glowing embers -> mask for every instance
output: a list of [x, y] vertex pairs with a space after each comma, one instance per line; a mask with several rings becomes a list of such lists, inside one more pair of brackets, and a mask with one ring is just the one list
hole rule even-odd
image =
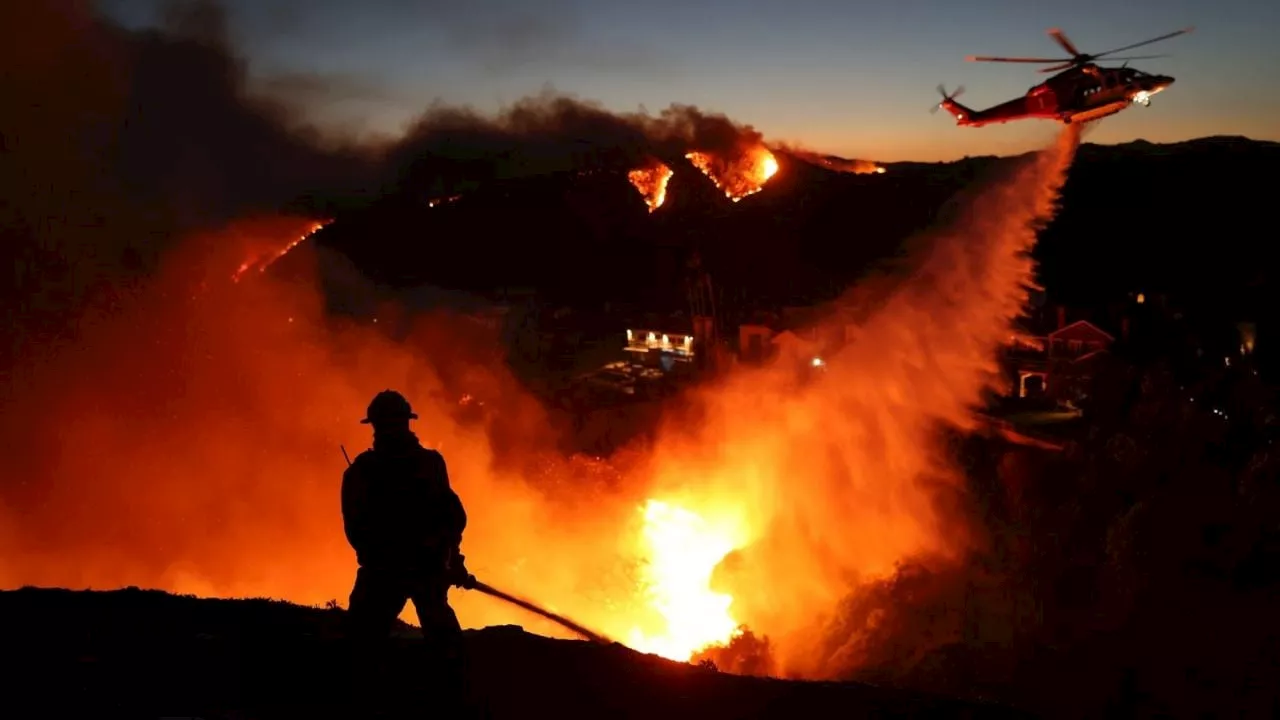
[[247, 260], [241, 264], [233, 274], [231, 278], [233, 282], [239, 282], [246, 273], [255, 268], [260, 273], [264, 272], [271, 265], [331, 222], [327, 220], [318, 222], [312, 222], [302, 234], [291, 240], [279, 250]]
[[761, 191], [765, 183], [777, 173], [779, 168], [776, 158], [768, 149], [761, 145], [757, 145], [731, 159], [705, 152], [691, 152], [686, 155], [687, 159], [705, 175], [735, 203], [743, 198]]
[[628, 173], [628, 178], [631, 183], [640, 193], [651, 213], [662, 206], [666, 198], [667, 188], [668, 183], [673, 174], [672, 170], [660, 161], [653, 160], [643, 168], [633, 170]]
[[461, 195], [452, 195], [449, 196], [433, 198], [428, 201], [428, 208], [434, 208], [443, 205], [453, 203], [460, 199]]

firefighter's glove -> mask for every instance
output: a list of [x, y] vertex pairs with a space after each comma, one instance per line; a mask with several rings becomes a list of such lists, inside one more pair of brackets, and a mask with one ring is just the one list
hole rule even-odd
[[475, 577], [466, 569], [464, 556], [460, 554], [456, 554], [453, 558], [450, 569], [450, 585], [470, 590], [475, 588], [477, 581]]

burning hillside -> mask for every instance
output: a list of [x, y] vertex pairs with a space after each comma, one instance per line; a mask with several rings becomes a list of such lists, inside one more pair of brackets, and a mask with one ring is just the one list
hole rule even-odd
[[[760, 192], [764, 186], [778, 171], [778, 163], [772, 153], [762, 144], [755, 144], [730, 155], [694, 151], [686, 154], [685, 158], [704, 175], [733, 202], [737, 202], [750, 195]], [[630, 172], [627, 177], [644, 199], [651, 212], [661, 207], [666, 197], [668, 182], [674, 173], [669, 167], [659, 161], [654, 160], [644, 167]]]
[[[299, 236], [288, 241], [283, 247], [275, 249], [265, 249], [259, 248], [251, 250], [252, 256], [238, 267], [231, 277], [234, 282], [239, 282], [244, 275], [251, 270], [256, 269], [260, 273], [264, 272], [276, 261], [320, 230], [331, 221], [310, 223]], [[252, 238], [251, 242], [260, 238]]]
[[762, 145], [754, 145], [731, 155], [697, 151], [686, 154], [686, 158], [705, 175], [734, 202], [761, 191], [767, 181], [777, 173], [778, 167], [776, 159], [770, 151]]
[[640, 194], [651, 212], [661, 207], [666, 198], [667, 184], [674, 173], [669, 167], [657, 160], [653, 160], [644, 167], [632, 170], [628, 174], [628, 179]]

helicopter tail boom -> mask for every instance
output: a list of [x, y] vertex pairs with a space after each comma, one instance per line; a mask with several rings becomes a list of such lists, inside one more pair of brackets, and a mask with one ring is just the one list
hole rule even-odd
[[975, 115], [975, 111], [960, 103], [952, 99], [947, 99], [940, 103], [940, 107], [951, 115], [956, 119], [957, 125], [965, 126], [966, 125], [975, 124], [972, 119]]

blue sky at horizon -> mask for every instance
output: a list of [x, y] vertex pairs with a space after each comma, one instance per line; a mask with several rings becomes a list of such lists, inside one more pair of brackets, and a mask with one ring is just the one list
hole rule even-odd
[[[1086, 0], [1070, 5], [1050, 2], [909, 0], [886, 3], [827, 0], [792, 0], [786, 3], [720, 0], [627, 2], [572, 0], [469, 0], [460, 4], [438, 0], [225, 0], [232, 36], [256, 80], [266, 85], [278, 78], [317, 77], [316, 91], [296, 97], [310, 119], [324, 126], [395, 136], [432, 102], [471, 106], [489, 113], [548, 87], [620, 111], [657, 111], [673, 103], [691, 104], [758, 128], [767, 137], [841, 155], [880, 160], [947, 160], [963, 156], [1022, 152], [1046, 143], [1056, 131], [1052, 122], [1030, 121], [980, 129], [958, 128], [945, 113], [930, 114], [938, 83], [967, 86], [963, 102], [978, 109], [1017, 96], [1045, 77], [1029, 66], [966, 63], [967, 54], [1059, 56], [1061, 51], [1044, 32], [1060, 26], [1084, 52], [1107, 50], [1194, 24], [1196, 32], [1134, 52], [1171, 56], [1133, 63], [1139, 68], [1175, 76], [1178, 82], [1146, 108], [1134, 108], [1107, 119], [1089, 133], [1089, 142], [1173, 141], [1208, 135], [1239, 135], [1280, 141], [1280, 87], [1267, 71], [1280, 66], [1280, 47], [1271, 34], [1280, 27], [1280, 4], [1250, 1], [1134, 0], [1126, 4]], [[129, 26], [154, 23], [161, 0], [103, 0], [103, 11]]]

